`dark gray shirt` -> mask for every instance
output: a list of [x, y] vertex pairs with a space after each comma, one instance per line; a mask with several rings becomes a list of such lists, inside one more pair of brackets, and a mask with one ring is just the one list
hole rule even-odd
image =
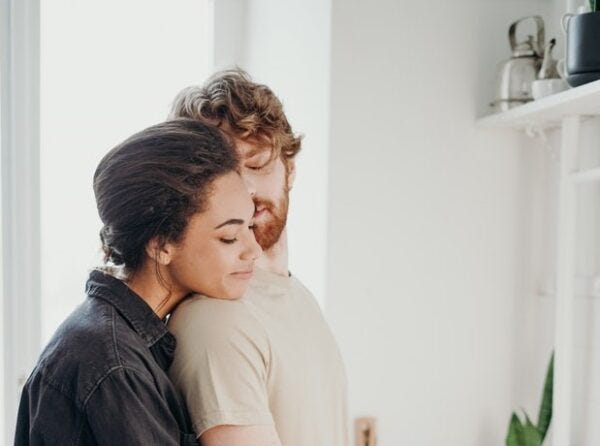
[[121, 281], [100, 271], [92, 271], [86, 287], [87, 298], [61, 325], [43, 352], [22, 393], [17, 422], [15, 445], [197, 445], [185, 406], [166, 373], [172, 361], [176, 343], [163, 322], [145, 302]]

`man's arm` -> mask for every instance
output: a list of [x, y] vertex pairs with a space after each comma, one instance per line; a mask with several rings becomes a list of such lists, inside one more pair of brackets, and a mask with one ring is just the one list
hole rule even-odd
[[203, 433], [198, 441], [201, 446], [281, 446], [280, 440], [274, 426], [241, 426], [221, 425], [210, 429]]

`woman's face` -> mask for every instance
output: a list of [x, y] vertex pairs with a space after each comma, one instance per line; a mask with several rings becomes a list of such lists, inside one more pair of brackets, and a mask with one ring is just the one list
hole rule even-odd
[[234, 299], [242, 296], [253, 273], [254, 261], [262, 252], [255, 239], [252, 227], [252, 220], [255, 209], [253, 202], [238, 173], [231, 172], [216, 179], [213, 183], [204, 211], [193, 215], [189, 221], [183, 239], [168, 247], [170, 261], [165, 267], [171, 287], [186, 294], [190, 292], [200, 293], [210, 297], [226, 299]]

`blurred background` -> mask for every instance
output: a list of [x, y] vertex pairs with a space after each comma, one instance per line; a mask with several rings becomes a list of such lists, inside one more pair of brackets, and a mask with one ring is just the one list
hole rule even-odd
[[[555, 342], [555, 290], [560, 130], [551, 130], [536, 139], [516, 130], [481, 129], [475, 120], [491, 112], [488, 104], [495, 98], [498, 64], [511, 56], [507, 35], [509, 25], [520, 17], [537, 14], [544, 18], [547, 38], [557, 37], [556, 57], [563, 57], [564, 37], [559, 18], [584, 2], [558, 0], [463, 0], [429, 2], [401, 0], [178, 0], [167, 2], [156, 0], [1, 0], [2, 198], [2, 365], [0, 424], [4, 444], [11, 444], [20, 387], [45, 343], [65, 316], [82, 300], [88, 270], [100, 262], [97, 218], [91, 185], [92, 173], [105, 152], [134, 132], [165, 119], [175, 93], [190, 84], [201, 84], [214, 70], [238, 65], [281, 97], [293, 128], [305, 135], [292, 197], [289, 225], [291, 270], [311, 289], [323, 309], [342, 350], [348, 371], [351, 417], [376, 417], [379, 446], [430, 445], [476, 446], [504, 444], [511, 412], [521, 408], [536, 418], [547, 364]], [[600, 377], [599, 302], [593, 286], [598, 275], [598, 186], [586, 186], [579, 197], [578, 252], [574, 324], [571, 446], [600, 445]], [[579, 139], [585, 164], [598, 166], [600, 121], [595, 118], [583, 122]]]

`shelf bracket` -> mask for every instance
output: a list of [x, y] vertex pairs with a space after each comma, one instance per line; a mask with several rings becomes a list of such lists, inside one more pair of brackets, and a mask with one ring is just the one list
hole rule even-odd
[[543, 148], [550, 154], [551, 158], [554, 162], [558, 164], [560, 160], [560, 155], [558, 150], [550, 144], [549, 140], [546, 133], [545, 129], [533, 123], [529, 124], [525, 127], [525, 134], [530, 138], [534, 139], [538, 138], [542, 144]]

